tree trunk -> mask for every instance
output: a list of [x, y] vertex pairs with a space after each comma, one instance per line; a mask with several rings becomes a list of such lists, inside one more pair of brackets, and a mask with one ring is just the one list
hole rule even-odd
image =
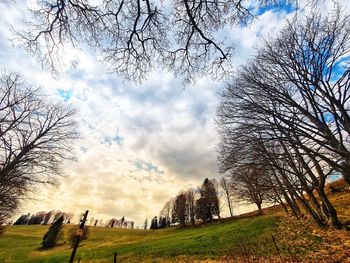
[[231, 200], [230, 199], [228, 195], [227, 198], [230, 214], [231, 219], [233, 217], [233, 213], [231, 204]]
[[322, 220], [322, 221], [327, 222], [327, 220], [322, 211], [321, 206], [315, 196], [311, 190], [307, 188], [306, 190], [305, 188], [305, 190], [311, 201], [311, 203], [314, 207], [316, 211], [316, 212], [318, 215]]
[[263, 213], [261, 206], [261, 203], [256, 203], [256, 204], [258, 208], [258, 215], [262, 215]]
[[293, 215], [297, 218], [299, 218], [300, 214], [300, 210], [298, 205], [295, 200], [293, 196], [290, 194], [291, 195], [289, 198], [288, 192], [287, 194], [284, 190], [283, 193], [285, 199], [291, 210]]
[[322, 189], [318, 191], [318, 193], [319, 195], [328, 212], [329, 216], [329, 221], [331, 225], [332, 226], [337, 229], [341, 229], [342, 227], [342, 225], [338, 219], [336, 210], [329, 200], [323, 189]]
[[281, 199], [280, 202], [280, 203], [287, 214], [289, 213], [289, 211], [287, 207]]
[[302, 204], [305, 209], [312, 218], [314, 221], [318, 226], [323, 228], [327, 226], [327, 225], [324, 221], [310, 206], [304, 198], [298, 195], [295, 195]]
[[347, 170], [342, 171], [342, 174], [343, 178], [347, 184], [350, 184], [350, 170], [346, 169]]

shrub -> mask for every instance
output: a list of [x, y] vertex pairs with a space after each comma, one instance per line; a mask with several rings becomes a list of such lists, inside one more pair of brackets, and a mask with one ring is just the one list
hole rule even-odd
[[[78, 226], [74, 226], [69, 230], [68, 237], [68, 243], [69, 243], [71, 247], [73, 247], [75, 240], [79, 235], [78, 236], [78, 231], [79, 227]], [[89, 232], [89, 228], [88, 226], [84, 226], [83, 231], [82, 230], [80, 241], [85, 240], [88, 238]]]

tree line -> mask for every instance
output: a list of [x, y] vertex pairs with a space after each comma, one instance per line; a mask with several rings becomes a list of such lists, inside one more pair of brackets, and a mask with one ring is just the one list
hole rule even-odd
[[45, 211], [38, 212], [36, 213], [31, 215], [30, 213], [26, 214], [22, 214], [13, 224], [14, 225], [32, 225], [39, 224], [46, 225], [51, 224], [58, 220], [58, 218], [62, 217], [62, 223], [65, 224], [70, 224], [74, 214], [70, 212], [64, 212], [57, 210], [52, 210], [47, 212]]
[[[108, 220], [105, 225], [107, 227], [125, 228], [135, 229], [134, 228], [134, 221], [128, 220], [126, 220], [124, 216], [122, 218], [118, 220], [117, 218], [113, 218]], [[96, 224], [96, 221], [95, 222]]]
[[[196, 222], [200, 222], [204, 223], [211, 222], [215, 219], [220, 219], [220, 213], [221, 209], [220, 205], [219, 186], [215, 179], [210, 180], [206, 178], [201, 186], [197, 188], [190, 188], [185, 191], [181, 191], [176, 197], [172, 198], [165, 203], [159, 214], [159, 218], [156, 216], [151, 220], [150, 229], [155, 229], [167, 227], [174, 225], [184, 226], [188, 224], [194, 225]], [[148, 226], [148, 222], [146, 218], [144, 226], [146, 230]]]
[[339, 229], [343, 227], [338, 217], [337, 211], [325, 190], [325, 185], [331, 176], [340, 175], [350, 184], [350, 116], [349, 111], [350, 69], [349, 65], [350, 51], [350, 15], [344, 12], [339, 4], [335, 4], [334, 10], [326, 16], [322, 16], [318, 10], [314, 10], [304, 17], [295, 16], [289, 20], [276, 36], [266, 39], [253, 58], [239, 68], [233, 79], [226, 87], [221, 95], [221, 103], [217, 110], [220, 139], [218, 154], [220, 170], [231, 183], [234, 190], [243, 198], [253, 201], [260, 208], [262, 200], [277, 202], [299, 219], [304, 212], [320, 226]]

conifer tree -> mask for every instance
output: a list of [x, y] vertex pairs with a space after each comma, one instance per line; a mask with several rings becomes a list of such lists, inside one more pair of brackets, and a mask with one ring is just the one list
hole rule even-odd
[[196, 201], [196, 209], [195, 207], [197, 218], [204, 220], [202, 221], [204, 222], [211, 221], [213, 220], [213, 216], [215, 215], [219, 217], [220, 211], [218, 194], [213, 181], [206, 178], [203, 183], [202, 187], [200, 191], [201, 195], [201, 198]]
[[175, 222], [178, 222], [181, 226], [185, 225], [186, 221], [186, 196], [182, 193], [180, 193], [176, 198], [174, 204], [173, 213], [173, 217], [175, 220]]
[[63, 223], [64, 218], [65, 217], [61, 216], [51, 225], [47, 233], [44, 235], [42, 243], [41, 243], [43, 248], [51, 248], [55, 246], [57, 242], [59, 236]]
[[160, 228], [164, 228], [167, 227], [167, 218], [166, 217], [162, 217], [160, 220]]
[[25, 220], [27, 216], [28, 215], [24, 214], [22, 215], [15, 221], [13, 225], [23, 225]]

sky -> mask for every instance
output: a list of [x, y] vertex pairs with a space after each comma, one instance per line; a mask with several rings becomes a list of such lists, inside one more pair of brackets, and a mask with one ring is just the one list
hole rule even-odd
[[[77, 62], [76, 67], [67, 66], [59, 73], [53, 74], [22, 49], [12, 45], [10, 27], [21, 27], [28, 5], [22, 4], [1, 5], [0, 28], [0, 70], [20, 72], [33, 86], [41, 86], [45, 92], [58, 101], [63, 101], [72, 105], [79, 111], [77, 116], [81, 138], [73, 146], [77, 160], [63, 162], [65, 176], [58, 178], [56, 185], [37, 186], [34, 199], [23, 201], [20, 213], [46, 211], [54, 209], [78, 214], [88, 209], [92, 217], [105, 219], [124, 216], [141, 226], [146, 218], [150, 219], [159, 213], [165, 202], [182, 190], [201, 185], [205, 178], [220, 178], [217, 171], [216, 150], [218, 139], [215, 124], [215, 112], [219, 102], [219, 93], [225, 84], [219, 81], [214, 81], [209, 78], [197, 80], [195, 84], [184, 88], [181, 81], [169, 73], [159, 69], [149, 74], [148, 79], [141, 84], [126, 81], [115, 75], [109, 74], [106, 66], [100, 62], [94, 52], [84, 47], [74, 49], [68, 47], [62, 55], [63, 62], [73, 60]], [[292, 7], [288, 6], [277, 10], [266, 8], [258, 10], [258, 17], [250, 26], [242, 28], [236, 27], [229, 30], [227, 35], [235, 44], [235, 66], [239, 66], [252, 56], [264, 36], [276, 34], [286, 18], [294, 15]], [[253, 208], [246, 205], [235, 205], [233, 211], [237, 214]], [[331, 1], [323, 1], [321, 10], [325, 12], [333, 7]], [[342, 1], [349, 11], [350, 1]], [[305, 3], [299, 1], [301, 7]], [[223, 215], [227, 214], [225, 207]]]

